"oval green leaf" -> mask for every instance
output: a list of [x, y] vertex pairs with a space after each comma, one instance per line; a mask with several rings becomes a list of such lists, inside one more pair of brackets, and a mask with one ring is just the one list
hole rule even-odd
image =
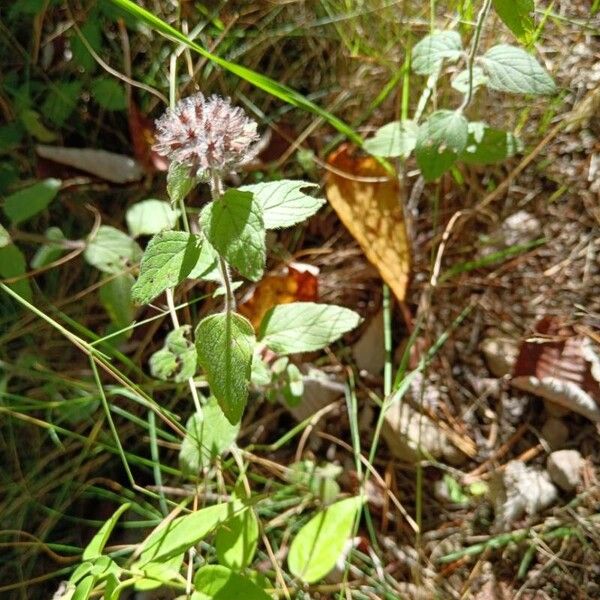
[[363, 499], [359, 497], [353, 497], [335, 503], [313, 517], [298, 533], [292, 542], [288, 556], [288, 565], [291, 573], [307, 583], [313, 583], [323, 578], [334, 568], [344, 549], [345, 544], [352, 534], [355, 521], [363, 504]]

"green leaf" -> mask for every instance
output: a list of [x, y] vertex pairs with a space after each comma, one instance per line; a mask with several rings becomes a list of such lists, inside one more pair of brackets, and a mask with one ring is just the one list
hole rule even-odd
[[307, 219], [313, 215], [325, 204], [325, 200], [305, 194], [302, 190], [308, 188], [318, 188], [318, 184], [299, 180], [280, 180], [243, 186], [238, 190], [252, 193], [254, 197], [254, 202], [258, 204], [262, 210], [265, 229], [273, 229], [289, 227]]
[[415, 147], [418, 128], [414, 121], [409, 120], [391, 122], [378, 129], [373, 137], [365, 141], [363, 148], [372, 155], [384, 157], [399, 157], [408, 158]]
[[110, 279], [100, 288], [99, 295], [100, 300], [111, 320], [117, 329], [123, 329], [129, 326], [134, 321], [135, 311], [131, 298], [131, 292], [134, 281], [133, 276], [129, 273], [124, 272]]
[[263, 275], [266, 257], [265, 230], [262, 212], [259, 204], [254, 202], [251, 192], [229, 189], [221, 198], [208, 204], [201, 212], [200, 221], [204, 232], [211, 245], [234, 267], [242, 274], [253, 281], [259, 280]]
[[525, 39], [534, 29], [533, 13], [535, 8], [534, 0], [492, 0], [493, 5], [496, 12], [500, 18], [516, 37], [521, 40]]
[[47, 119], [58, 126], [63, 126], [75, 109], [82, 89], [82, 81], [69, 81], [67, 82], [56, 82], [50, 89], [47, 97], [42, 105], [42, 112]]
[[84, 255], [85, 260], [91, 265], [106, 273], [113, 274], [121, 273], [127, 266], [136, 262], [140, 259], [142, 252], [137, 243], [125, 233], [111, 226], [102, 225], [98, 229], [95, 236], [88, 240]]
[[354, 523], [364, 502], [361, 497], [353, 497], [333, 504], [313, 517], [307, 524], [302, 527], [292, 542], [288, 556], [288, 566], [291, 573], [308, 583], [313, 583], [325, 577], [335, 566], [343, 551], [345, 544], [352, 534]]
[[434, 33], [425, 37], [414, 46], [412, 53], [412, 68], [415, 73], [422, 75], [430, 75], [436, 73], [440, 70], [444, 59], [455, 60], [461, 55], [462, 49], [462, 44], [460, 36], [456, 31], [443, 31]]
[[267, 312], [262, 321], [259, 330], [259, 339], [268, 347], [276, 353], [283, 354], [312, 351], [321, 349], [340, 338], [343, 334], [355, 328], [361, 321], [360, 316], [352, 310], [339, 306], [306, 302], [296, 302], [273, 307]]
[[82, 561], [93, 560], [101, 556], [108, 539], [121, 515], [130, 507], [129, 502], [121, 505], [107, 521], [103, 525], [88, 544], [84, 550], [82, 557]]
[[200, 255], [201, 237], [181, 231], [163, 231], [152, 238], [149, 242], [141, 261], [139, 277], [132, 290], [132, 296], [134, 301], [140, 304], [147, 304], [167, 289], [175, 286], [188, 276], [196, 264]]
[[151, 562], [144, 564], [142, 570], [144, 574], [144, 578], [135, 582], [134, 590], [138, 591], [148, 591], [156, 589], [162, 586], [164, 582], [180, 579], [180, 572], [184, 557], [184, 551], [166, 559], [160, 559], [156, 562]]
[[178, 383], [186, 381], [195, 375], [197, 364], [197, 354], [195, 346], [189, 339], [191, 329], [191, 325], [184, 325], [173, 330], [166, 337], [163, 348], [152, 355], [149, 360], [149, 365], [152, 376], [165, 381], [172, 379]]
[[73, 594], [70, 600], [87, 600], [90, 596], [92, 590], [95, 584], [96, 578], [92, 575], [88, 575], [81, 580], [77, 585]]
[[40, 246], [31, 260], [30, 264], [33, 269], [38, 269], [47, 265], [58, 259], [67, 249], [61, 245], [60, 242], [65, 240], [65, 237], [61, 229], [57, 227], [51, 227], [46, 230], [45, 235], [49, 242]]
[[465, 149], [468, 139], [468, 122], [460, 113], [448, 110], [440, 110], [431, 114], [427, 121], [421, 125], [418, 132], [416, 149], [415, 153], [418, 165], [426, 181], [434, 180], [448, 170], [456, 161], [460, 153]]
[[168, 202], [156, 199], [148, 199], [137, 203], [130, 207], [126, 213], [126, 221], [130, 233], [134, 238], [143, 235], [154, 235], [166, 229], [172, 229], [176, 226], [179, 213], [179, 211], [171, 208]]
[[194, 584], [196, 591], [192, 596], [192, 600], [231, 600], [235, 599], [244, 600], [273, 600], [268, 594], [251, 580], [223, 566], [217, 565], [207, 565], [199, 569], [196, 574], [194, 580]]
[[215, 547], [218, 560], [221, 565], [228, 567], [237, 571], [244, 569], [251, 564], [257, 548], [259, 531], [259, 526], [254, 511], [250, 509], [246, 510], [225, 522], [218, 530], [215, 539]]
[[45, 209], [56, 196], [61, 186], [61, 180], [49, 178], [15, 192], [6, 198], [4, 204], [4, 212], [13, 225], [17, 225], [29, 219]]
[[[11, 278], [20, 276], [26, 273], [26, 261], [24, 256], [17, 246], [13, 244], [9, 244], [0, 248], [0, 277], [5, 278]], [[33, 296], [31, 287], [28, 279], [25, 278], [15, 282], [6, 285], [10, 288], [24, 299], [31, 302]]]
[[[91, 12], [86, 21], [80, 28], [80, 34], [84, 37], [88, 44], [96, 53], [100, 52], [102, 41], [102, 35], [101, 22], [99, 16], [96, 12]], [[89, 51], [77, 32], [73, 31], [70, 43], [74, 61], [80, 65], [86, 72], [90, 73], [94, 71], [97, 65], [96, 61]]]
[[204, 467], [210, 465], [214, 459], [229, 450], [236, 440], [239, 430], [239, 424], [233, 426], [225, 416], [214, 397], [211, 397], [206, 405], [204, 405], [202, 415], [195, 414], [190, 417], [186, 426], [186, 434], [182, 443], [179, 457], [183, 472], [195, 475]]
[[460, 160], [466, 163], [476, 165], [482, 165], [495, 164], [503, 161], [522, 150], [522, 145], [519, 139], [515, 137], [512, 133], [492, 128], [481, 122], [471, 122], [469, 125], [469, 136], [467, 146], [460, 156]]
[[504, 44], [500, 44], [489, 49], [480, 60], [488, 79], [488, 87], [495, 90], [514, 93], [538, 95], [548, 95], [556, 92], [556, 87], [553, 80], [535, 58], [520, 48]]
[[55, 140], [57, 136], [44, 125], [41, 120], [41, 115], [36, 111], [29, 109], [25, 109], [20, 114], [20, 118], [26, 130], [39, 141], [43, 143], [49, 143]]
[[109, 77], [101, 77], [93, 81], [91, 87], [91, 94], [93, 98], [99, 105], [107, 110], [115, 111], [124, 110], [127, 106], [127, 99], [122, 85], [116, 79]]
[[261, 357], [259, 353], [255, 352], [253, 356], [251, 371], [251, 381], [254, 386], [266, 386], [270, 384], [272, 380], [272, 374], [269, 367]]
[[195, 334], [199, 363], [205, 372], [211, 390], [228, 420], [234, 425], [240, 421], [247, 401], [253, 351], [256, 341], [251, 323], [239, 314], [229, 312], [205, 317], [197, 326]]
[[[463, 70], [452, 80], [451, 84], [453, 88], [463, 94], [467, 94], [469, 89], [469, 70]], [[473, 91], [477, 89], [478, 87], [487, 85], [487, 79], [482, 68], [478, 66], [473, 66]]]
[[199, 258], [194, 267], [187, 277], [190, 279], [200, 279], [222, 283], [222, 277], [218, 261], [218, 255], [212, 246], [203, 236]]
[[174, 161], [170, 163], [167, 175], [167, 192], [171, 201], [172, 206], [177, 204], [183, 200], [188, 194], [198, 183], [199, 179], [190, 175], [190, 168]]
[[141, 568], [151, 562], [155, 563], [164, 561], [180, 555], [196, 544], [228, 519], [244, 508], [243, 504], [238, 500], [228, 503], [223, 503], [205, 508], [187, 515], [178, 517], [167, 523], [162, 522], [157, 529], [153, 531], [143, 543], [137, 566]]

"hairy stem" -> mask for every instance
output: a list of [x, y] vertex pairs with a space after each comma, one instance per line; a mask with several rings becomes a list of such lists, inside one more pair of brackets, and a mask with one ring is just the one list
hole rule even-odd
[[464, 111], [471, 101], [473, 97], [473, 77], [474, 65], [484, 23], [490, 8], [492, 0], [486, 0], [479, 13], [477, 18], [475, 34], [473, 40], [471, 50], [468, 59], [468, 71], [469, 75], [468, 84], [468, 91], [459, 110], [460, 112]]
[[[179, 321], [176, 310], [174, 300], [173, 288], [167, 288], [166, 293], [167, 304], [173, 327], [176, 329], [180, 327]], [[193, 377], [188, 378], [188, 384], [197, 414], [202, 415], [202, 409], [199, 397]]]
[[[230, 313], [234, 311], [236, 307], [235, 298], [233, 294], [230, 271], [229, 266], [221, 254], [218, 253], [219, 259], [219, 263], [223, 284], [225, 291], [225, 312]], [[211, 192], [213, 201], [218, 201], [223, 194], [223, 186], [220, 174], [216, 171], [211, 171]]]

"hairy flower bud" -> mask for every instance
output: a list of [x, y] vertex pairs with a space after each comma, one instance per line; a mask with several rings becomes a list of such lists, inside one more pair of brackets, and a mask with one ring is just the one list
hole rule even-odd
[[255, 145], [259, 138], [257, 131], [257, 123], [248, 117], [241, 108], [232, 106], [230, 100], [214, 95], [206, 99], [203, 94], [199, 93], [179, 101], [174, 109], [168, 109], [156, 122], [157, 133], [154, 148], [159, 154], [189, 167], [194, 175], [205, 176], [209, 171], [224, 173], [253, 158], [257, 149]]

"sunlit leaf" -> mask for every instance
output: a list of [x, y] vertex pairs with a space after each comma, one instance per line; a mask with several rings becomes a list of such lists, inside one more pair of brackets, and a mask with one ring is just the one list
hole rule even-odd
[[411, 65], [414, 72], [423, 75], [430, 75], [439, 71], [444, 59], [453, 60], [457, 59], [460, 55], [462, 50], [462, 44], [460, 36], [456, 31], [443, 31], [434, 33], [425, 37], [414, 46], [412, 53], [412, 58]]
[[266, 260], [265, 229], [260, 205], [254, 202], [252, 193], [231, 188], [222, 197], [206, 206], [201, 212], [200, 220], [204, 233], [211, 244], [227, 261], [243, 275], [251, 280], [256, 281], [262, 277]]
[[136, 262], [141, 258], [142, 252], [137, 243], [125, 233], [111, 226], [102, 225], [91, 239], [88, 240], [84, 255], [85, 260], [90, 264], [102, 271], [111, 274], [121, 273], [128, 265]]
[[316, 213], [325, 203], [324, 199], [311, 196], [301, 191], [307, 188], [318, 188], [318, 184], [297, 180], [278, 180], [239, 187], [239, 190], [252, 193], [254, 197], [254, 202], [258, 204], [262, 210], [265, 229], [274, 229], [292, 226], [307, 219]]
[[313, 583], [325, 577], [335, 566], [343, 551], [345, 544], [352, 534], [353, 527], [363, 503], [362, 497], [353, 497], [334, 503], [313, 517], [298, 533], [292, 542], [288, 556], [288, 566], [291, 573], [308, 583]]
[[149, 365], [152, 376], [165, 381], [172, 379], [176, 382], [184, 382], [195, 375], [197, 364], [197, 353], [194, 344], [189, 340], [189, 336], [191, 329], [191, 325], [184, 325], [173, 330], [167, 336], [163, 348], [154, 353], [149, 360]]
[[166, 229], [173, 229], [176, 225], [179, 212], [171, 208], [168, 202], [156, 199], [148, 199], [136, 203], [129, 208], [126, 213], [126, 220], [129, 231], [133, 237], [137, 237], [141, 235], [151, 235], [156, 234]]
[[372, 155], [386, 157], [399, 157], [408, 158], [412, 152], [416, 144], [418, 126], [412, 120], [406, 120], [402, 121], [395, 121], [387, 124], [377, 130], [374, 136], [366, 140], [363, 148]]
[[268, 311], [262, 321], [259, 331], [259, 340], [276, 353], [283, 354], [312, 351], [321, 349], [340, 338], [343, 334], [355, 328], [361, 321], [360, 316], [352, 310], [339, 306], [306, 302], [297, 302], [288, 304], [276, 306]]
[[168, 288], [174, 287], [189, 275], [198, 260], [200, 252], [201, 237], [181, 231], [164, 231], [154, 236], [150, 241], [141, 260], [139, 277], [132, 290], [132, 296], [134, 301], [140, 304], [147, 304]]
[[228, 312], [205, 317], [197, 326], [195, 336], [199, 363], [205, 372], [211, 391], [229, 421], [233, 424], [240, 422], [247, 401], [253, 351], [255, 344], [255, 335], [251, 324], [243, 316]]
[[504, 44], [500, 44], [489, 49], [480, 60], [488, 79], [488, 87], [495, 90], [522, 94], [543, 95], [548, 95], [556, 93], [556, 85], [550, 76], [534, 57], [521, 48]]
[[257, 548], [259, 531], [259, 526], [254, 511], [250, 509], [246, 510], [225, 522], [218, 530], [215, 539], [215, 547], [219, 563], [237, 571], [248, 567], [252, 562]]

